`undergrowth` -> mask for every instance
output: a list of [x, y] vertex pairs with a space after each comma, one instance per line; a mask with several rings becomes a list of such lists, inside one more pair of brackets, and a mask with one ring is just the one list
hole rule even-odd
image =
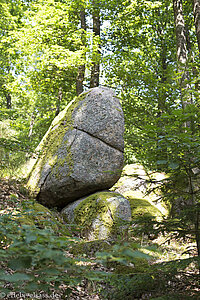
[[[59, 299], [78, 299], [80, 295], [80, 289], [84, 287], [87, 292], [85, 299], [90, 299], [92, 293], [99, 299], [131, 299], [198, 299], [199, 290], [198, 286], [199, 280], [198, 268], [199, 263], [190, 240], [185, 241], [177, 240], [163, 229], [163, 234], [158, 232], [159, 224], [156, 224], [154, 219], [142, 220], [136, 224], [136, 220], [131, 228], [130, 235], [123, 240], [120, 236], [114, 241], [96, 241], [90, 242], [73, 235], [70, 229], [71, 225], [66, 225], [56, 211], [45, 212], [37, 212], [30, 207], [36, 202], [30, 199], [25, 189], [20, 183], [1, 180], [0, 185], [1, 192], [0, 229], [0, 290], [7, 295], [12, 292], [31, 293], [36, 292], [51, 295], [57, 291]], [[151, 229], [150, 236], [147, 235], [147, 225]], [[27, 223], [29, 219], [33, 223]]]

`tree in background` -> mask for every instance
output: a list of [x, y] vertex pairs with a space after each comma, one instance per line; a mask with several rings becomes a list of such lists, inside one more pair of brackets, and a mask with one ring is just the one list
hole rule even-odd
[[100, 68], [100, 29], [101, 25], [100, 16], [100, 4], [99, 0], [92, 0], [91, 10], [93, 26], [92, 46], [92, 63], [90, 79], [90, 88], [96, 87], [99, 86]]
[[[12, 68], [12, 62], [11, 64], [12, 56], [12, 49], [10, 49], [9, 44], [9, 40], [11, 43], [11, 39], [9, 36], [9, 30], [13, 30], [14, 29], [16, 24], [15, 23], [14, 17], [11, 13], [9, 5], [5, 2], [1, 2], [0, 5], [1, 16], [0, 23], [0, 78], [1, 76], [0, 85], [0, 91], [2, 99], [2, 103], [1, 103], [3, 106], [9, 109], [11, 108], [11, 92], [9, 89], [9, 82], [12, 81], [13, 77], [11, 72]], [[4, 104], [4, 102], [6, 102], [6, 107]]]
[[122, 101], [125, 118], [125, 150], [126, 162], [139, 161], [145, 168], [147, 172], [164, 172], [168, 175], [161, 185], [164, 199], [171, 207], [170, 223], [177, 237], [189, 237], [196, 242], [198, 255], [200, 258], [200, 191], [199, 186], [200, 164], [200, 146], [199, 73], [199, 0], [188, 1], [174, 0], [153, 1], [139, 0], [113, 0], [109, 1], [99, 0], [49, 0], [43, 1], [3, 0], [0, 5], [1, 12], [0, 21], [0, 143], [1, 167], [8, 167], [10, 174], [31, 155], [49, 127], [52, 120], [72, 99], [86, 88], [98, 86], [100, 81], [116, 90]]
[[[73, 99], [75, 95], [79, 95], [84, 89], [84, 85], [98, 86], [99, 82], [100, 58], [99, 48], [100, 42], [100, 24], [99, 7], [100, 3], [95, 2], [81, 1], [56, 1], [52, 0], [44, 1], [6, 1], [1, 4], [3, 13], [1, 19], [2, 55], [1, 82], [2, 106], [6, 104], [7, 108], [11, 109], [11, 97], [13, 110], [10, 113], [14, 122], [9, 123], [12, 129], [16, 130], [16, 141], [21, 145], [19, 148], [31, 153], [40, 141], [47, 130], [53, 118]], [[93, 19], [93, 29], [91, 33], [87, 27], [86, 18]], [[91, 75], [87, 78], [86, 74], [90, 73], [91, 68]], [[5, 140], [3, 142], [5, 146]]]
[[[71, 2], [55, 1], [39, 1], [30, 3], [28, 10], [24, 12], [22, 29], [15, 31], [15, 47], [16, 51], [20, 51], [18, 60], [15, 68], [19, 75], [17, 78], [18, 88], [27, 100], [28, 105], [27, 109], [28, 111], [25, 137], [32, 141], [33, 149], [39, 142], [48, 128], [52, 120], [76, 94], [76, 86], [77, 66], [83, 51], [80, 47], [81, 39], [81, 33], [78, 27], [79, 19]], [[24, 103], [24, 99], [20, 96], [18, 100]]]
[[193, 0], [193, 4], [194, 20], [195, 26], [197, 39], [199, 52], [200, 54], [200, 1], [198, 0]]
[[[199, 159], [199, 97], [196, 88], [198, 65], [195, 60], [197, 53], [197, 48], [194, 42], [196, 34], [194, 24], [191, 20], [192, 9], [191, 3], [186, 1], [182, 7], [182, 1], [168, 1], [159, 2], [141, 1], [123, 2], [124, 7], [117, 7], [109, 29], [110, 44], [108, 50], [113, 52], [107, 55], [107, 70], [106, 77], [108, 84], [118, 89], [123, 102], [126, 128], [125, 136], [126, 146], [126, 154], [129, 161], [133, 161], [135, 156], [147, 169], [164, 171], [169, 175], [163, 186], [164, 195], [171, 204], [175, 215], [188, 225], [188, 230], [183, 230], [182, 235], [192, 235], [197, 244], [198, 254], [200, 249], [199, 236], [199, 191], [197, 187]], [[184, 19], [184, 9], [189, 18]]]
[[[85, 78], [85, 74], [86, 66], [85, 67], [86, 61], [86, 54], [84, 53], [82, 54], [83, 58], [83, 62], [78, 68], [78, 74], [76, 80], [76, 92], [77, 96], [83, 92], [84, 90], [84, 88], [83, 83]], [[87, 29], [86, 18], [86, 11], [84, 3], [83, 2], [80, 6], [80, 10], [79, 15], [80, 13], [81, 29], [82, 30], [81, 37], [82, 47], [85, 47], [86, 45], [86, 33]]]
[[[108, 4], [104, 1], [60, 1], [50, 0], [44, 2], [39, 0], [27, 3], [28, 9], [20, 10], [20, 17], [15, 28], [6, 32], [4, 42], [8, 43], [11, 36], [14, 42], [12, 48], [3, 48], [2, 56], [8, 57], [9, 64], [13, 69], [11, 82], [13, 97], [12, 106], [17, 109], [11, 114], [14, 121], [12, 125], [17, 133], [17, 142], [21, 143], [27, 151], [32, 151], [41, 139], [48, 128], [52, 120], [76, 94], [79, 95], [84, 89], [84, 84], [94, 87], [99, 85], [100, 69], [100, 62], [102, 62], [102, 72], [106, 78], [105, 83], [115, 88], [122, 99], [126, 123], [125, 139], [127, 160], [131, 161], [135, 156], [148, 169], [160, 170], [170, 174], [170, 183], [166, 189], [170, 190], [170, 201], [177, 205], [181, 199], [183, 206], [189, 203], [196, 204], [192, 200], [199, 193], [193, 189], [196, 176], [193, 171], [198, 166], [199, 158], [198, 146], [199, 140], [199, 96], [196, 75], [199, 67], [196, 61], [198, 43], [194, 43], [198, 33], [198, 3], [194, 3], [195, 22], [184, 16], [184, 9], [190, 17], [192, 13], [192, 7], [190, 2], [180, 0], [157, 2], [143, 0], [135, 1], [112, 1]], [[9, 19], [11, 13], [6, 5], [4, 10], [5, 20]], [[86, 23], [92, 20], [92, 34]], [[189, 186], [186, 192], [179, 183]], [[12, 57], [5, 56], [10, 52], [15, 53]], [[100, 47], [105, 52], [104, 57], [100, 51]], [[6, 63], [1, 72], [6, 72]], [[6, 30], [1, 23], [2, 33]], [[1, 86], [8, 87], [8, 83]], [[186, 193], [181, 196], [181, 191]], [[90, 76], [86, 77], [90, 70]]]

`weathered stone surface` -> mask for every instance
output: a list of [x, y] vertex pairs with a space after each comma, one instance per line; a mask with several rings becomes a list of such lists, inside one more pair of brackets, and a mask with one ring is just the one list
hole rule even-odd
[[73, 124], [74, 128], [77, 128], [95, 137], [114, 148], [115, 148], [123, 152], [124, 146], [124, 141], [123, 137], [124, 129], [124, 121], [123, 112], [119, 100], [111, 89], [103, 87], [104, 88], [95, 88], [90, 91], [86, 96], [83, 102], [79, 106], [76, 110], [73, 116], [74, 123]]
[[99, 192], [78, 200], [70, 204], [62, 210], [62, 213], [67, 222], [79, 225], [83, 228], [82, 232], [82, 236], [83, 236], [90, 240], [101, 239], [114, 238], [118, 235], [123, 235], [127, 230], [128, 224], [131, 220], [131, 207], [129, 201], [120, 194], [107, 191], [102, 191], [104, 192]]
[[37, 200], [41, 203], [49, 207], [56, 207], [61, 208], [65, 207], [68, 203], [97, 191], [108, 189], [116, 183], [120, 176], [123, 165], [123, 142], [124, 120], [121, 105], [111, 89], [105, 88], [94, 88], [82, 94], [70, 103], [67, 108], [56, 117], [43, 139], [38, 148], [39, 155], [29, 176], [28, 187], [37, 194]]

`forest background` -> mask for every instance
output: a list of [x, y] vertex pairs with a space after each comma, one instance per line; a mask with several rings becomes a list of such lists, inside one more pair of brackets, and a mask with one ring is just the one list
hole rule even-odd
[[89, 88], [104, 85], [113, 88], [121, 100], [125, 118], [125, 153], [126, 163], [139, 162], [147, 170], [163, 172], [167, 174], [167, 179], [160, 183], [164, 199], [172, 209], [171, 217], [178, 216], [180, 224], [174, 223], [177, 235], [182, 236], [191, 235], [196, 242], [197, 256], [200, 256], [200, 206], [199, 202], [200, 146], [200, 101], [199, 97], [200, 79], [199, 75], [200, 35], [200, 0], [165, 0], [161, 1], [129, 0], [56, 0], [37, 1], [15, 0], [1, 0], [0, 7], [0, 166], [2, 177], [20, 174], [21, 167], [34, 153], [36, 147], [44, 135], [55, 116], [76, 96]]

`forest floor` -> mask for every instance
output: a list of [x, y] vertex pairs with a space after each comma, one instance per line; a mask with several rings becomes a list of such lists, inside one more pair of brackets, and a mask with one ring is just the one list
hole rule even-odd
[[[200, 299], [200, 291], [197, 280], [198, 276], [197, 271], [194, 267], [194, 270], [191, 266], [187, 270], [183, 272], [179, 275], [174, 282], [169, 283], [166, 291], [168, 294], [168, 296], [161, 296], [158, 292], [148, 293], [144, 292], [140, 297], [126, 298], [131, 300], [138, 299], [155, 299], [160, 300], [165, 299], [174, 300], [178, 299], [182, 300], [187, 299]], [[4, 179], [0, 178], [0, 214], [6, 214], [18, 208], [21, 202], [24, 201], [29, 200], [28, 194], [23, 186], [19, 181], [13, 180]], [[160, 262], [164, 260], [168, 261], [180, 259], [183, 252], [187, 250], [188, 247], [195, 246], [189, 243], [183, 242], [178, 242], [175, 240], [171, 240], [171, 242], [166, 242], [166, 238], [158, 237], [157, 240], [151, 241], [149, 243], [155, 243], [159, 244], [162, 249], [163, 254], [160, 258]], [[86, 281], [83, 281], [83, 283], [75, 289], [73, 289], [72, 293], [68, 299], [73, 300], [102, 300], [107, 298], [102, 298], [100, 294], [94, 291], [99, 288], [104, 289], [104, 284], [99, 285], [94, 283], [93, 286]], [[60, 293], [56, 291], [54, 299], [67, 299], [62, 296], [65, 287], [61, 285]], [[18, 300], [25, 299], [24, 297], [19, 295], [15, 298], [13, 294], [11, 297], [6, 297], [0, 298], [0, 300], [11, 299], [16, 299]], [[98, 266], [99, 270], [104, 270], [105, 272], [105, 267]], [[113, 288], [105, 285], [105, 288], [110, 289], [111, 293]], [[123, 296], [122, 297], [117, 299], [125, 300]], [[90, 259], [94, 260], [93, 254]], [[110, 271], [109, 267], [106, 271]]]
[[[22, 201], [28, 201], [29, 199], [28, 195], [25, 188], [23, 186], [19, 181], [0, 178], [0, 214], [6, 214], [18, 209]], [[89, 292], [86, 282], [83, 282], [83, 284], [74, 289], [70, 297], [70, 300], [100, 300], [99, 296], [95, 293], [91, 293], [91, 287]], [[0, 292], [0, 300], [10, 299], [17, 300], [21, 300], [26, 298], [24, 294], [17, 293], [13, 292], [12, 295], [1, 298], [1, 295], [5, 294]], [[60, 293], [56, 290], [55, 293], [52, 293], [52, 299], [56, 300], [65, 299], [61, 297], [65, 288], [64, 286], [61, 286]], [[36, 298], [41, 299], [45, 299], [39, 296], [43, 295], [40, 290], [35, 292]], [[28, 299], [33, 300], [28, 297]]]

